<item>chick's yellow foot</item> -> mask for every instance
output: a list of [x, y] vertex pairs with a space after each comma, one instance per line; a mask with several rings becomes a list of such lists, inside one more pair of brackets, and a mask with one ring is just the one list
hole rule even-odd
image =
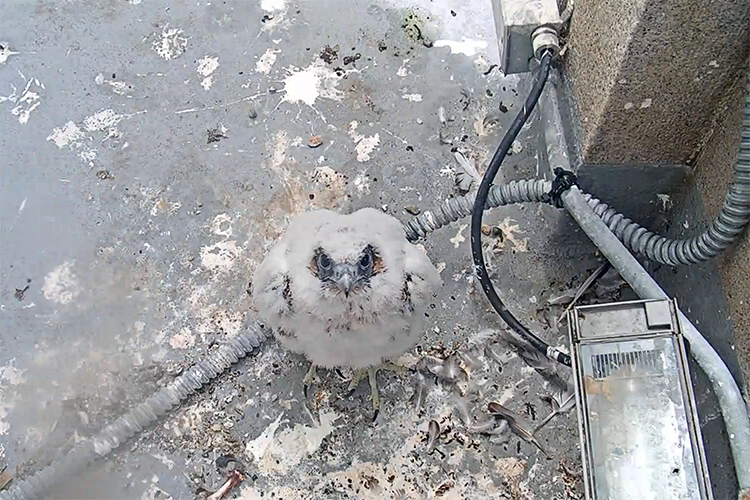
[[405, 370], [403, 366], [396, 365], [390, 362], [385, 362], [378, 366], [355, 370], [352, 378], [349, 384], [348, 390], [348, 394], [352, 394], [366, 373], [370, 385], [371, 395], [371, 399], [375, 412], [373, 422], [377, 417], [380, 410], [380, 402], [379, 391], [377, 383], [377, 372], [381, 370], [386, 370], [395, 372], [399, 374], [404, 374]]

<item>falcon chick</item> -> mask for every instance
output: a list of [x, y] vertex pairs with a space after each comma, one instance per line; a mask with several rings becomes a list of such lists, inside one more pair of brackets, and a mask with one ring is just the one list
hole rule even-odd
[[402, 224], [396, 219], [370, 207], [344, 216], [326, 209], [299, 214], [292, 220], [286, 232], [256, 270], [253, 280], [255, 302], [261, 317], [274, 331], [279, 342], [289, 350], [305, 355], [313, 364], [304, 380], [305, 388], [314, 381], [316, 367], [332, 368], [347, 367], [355, 371], [349, 387], [353, 391], [364, 374], [368, 374], [373, 405], [377, 413], [380, 405], [375, 372], [382, 368], [397, 368], [387, 362], [413, 348], [421, 337], [421, 320], [434, 291], [441, 283], [439, 273], [424, 253], [406, 240]]

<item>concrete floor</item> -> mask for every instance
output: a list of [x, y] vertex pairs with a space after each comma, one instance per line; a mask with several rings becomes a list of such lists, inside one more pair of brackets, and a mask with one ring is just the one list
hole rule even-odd
[[[130, 408], [253, 318], [250, 277], [293, 214], [318, 206], [347, 211], [366, 206], [379, 207], [402, 220], [455, 194], [456, 149], [485, 165], [527, 90], [528, 81], [498, 74], [490, 2], [433, 1], [364, 3], [341, 0], [212, 2], [6, 0], [0, 3], [3, 62], [0, 66], [0, 191], [0, 470], [19, 478], [41, 467]], [[245, 360], [151, 430], [57, 492], [55, 498], [189, 498], [217, 488], [227, 477], [220, 457], [231, 455], [248, 476], [232, 493], [236, 498], [581, 498], [577, 427], [573, 416], [560, 417], [538, 435], [550, 458], [514, 435], [507, 443], [491, 443], [488, 436], [467, 434], [452, 412], [451, 387], [427, 380], [429, 393], [422, 413], [411, 408], [416, 375], [382, 375], [384, 409], [374, 426], [364, 383], [352, 397], [343, 397], [346, 384], [337, 373], [328, 373], [306, 400], [300, 384], [308, 363], [269, 341], [256, 357]], [[562, 215], [547, 207], [504, 208], [486, 217], [505, 237], [493, 240], [495, 277], [511, 309], [554, 345], [566, 344], [564, 332], [550, 326], [561, 311], [546, 300], [582, 279], [596, 264], [593, 249], [578, 237], [559, 239]], [[446, 282], [427, 319], [421, 348], [401, 360], [408, 364], [424, 353], [472, 349], [471, 341], [484, 328], [501, 326], [472, 281], [467, 221], [435, 233], [424, 245]], [[483, 356], [471, 373], [475, 391], [468, 402], [479, 419], [488, 401], [502, 401], [531, 426], [550, 410], [538, 397], [550, 391], [539, 376], [501, 348], [504, 365]], [[501, 174], [505, 180], [545, 175], [533, 122], [522, 133]], [[426, 429], [433, 418], [443, 430], [436, 453], [425, 454]], [[311, 135], [323, 136], [319, 148], [307, 147]]]

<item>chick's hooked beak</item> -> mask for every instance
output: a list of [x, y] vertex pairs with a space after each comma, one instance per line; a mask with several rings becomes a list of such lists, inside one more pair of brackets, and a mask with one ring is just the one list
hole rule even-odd
[[335, 264], [333, 271], [333, 280], [346, 297], [348, 298], [353, 288], [356, 281], [356, 275], [357, 271], [356, 266], [348, 264]]

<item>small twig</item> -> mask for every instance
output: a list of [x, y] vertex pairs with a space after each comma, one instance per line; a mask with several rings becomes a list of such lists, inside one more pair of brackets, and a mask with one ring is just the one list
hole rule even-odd
[[207, 497], [207, 500], [220, 500], [227, 496], [227, 495], [234, 487], [238, 485], [245, 480], [245, 476], [240, 472], [235, 470], [231, 474], [229, 478], [216, 492]]
[[219, 105], [210, 106], [204, 107], [197, 107], [180, 110], [173, 113], [178, 114], [182, 114], [191, 112], [195, 112], [211, 110], [225, 108], [246, 101], [255, 99], [261, 96], [267, 95], [267, 92], [263, 92], [257, 94], [245, 97]]
[[403, 144], [408, 144], [408, 141], [403, 138], [396, 135], [387, 129], [383, 127], [381, 129], [385, 132], [401, 142]]
[[484, 76], [488, 76], [493, 70], [495, 68], [499, 66], [497, 64], [493, 64], [489, 66], [489, 67], [483, 74]]

